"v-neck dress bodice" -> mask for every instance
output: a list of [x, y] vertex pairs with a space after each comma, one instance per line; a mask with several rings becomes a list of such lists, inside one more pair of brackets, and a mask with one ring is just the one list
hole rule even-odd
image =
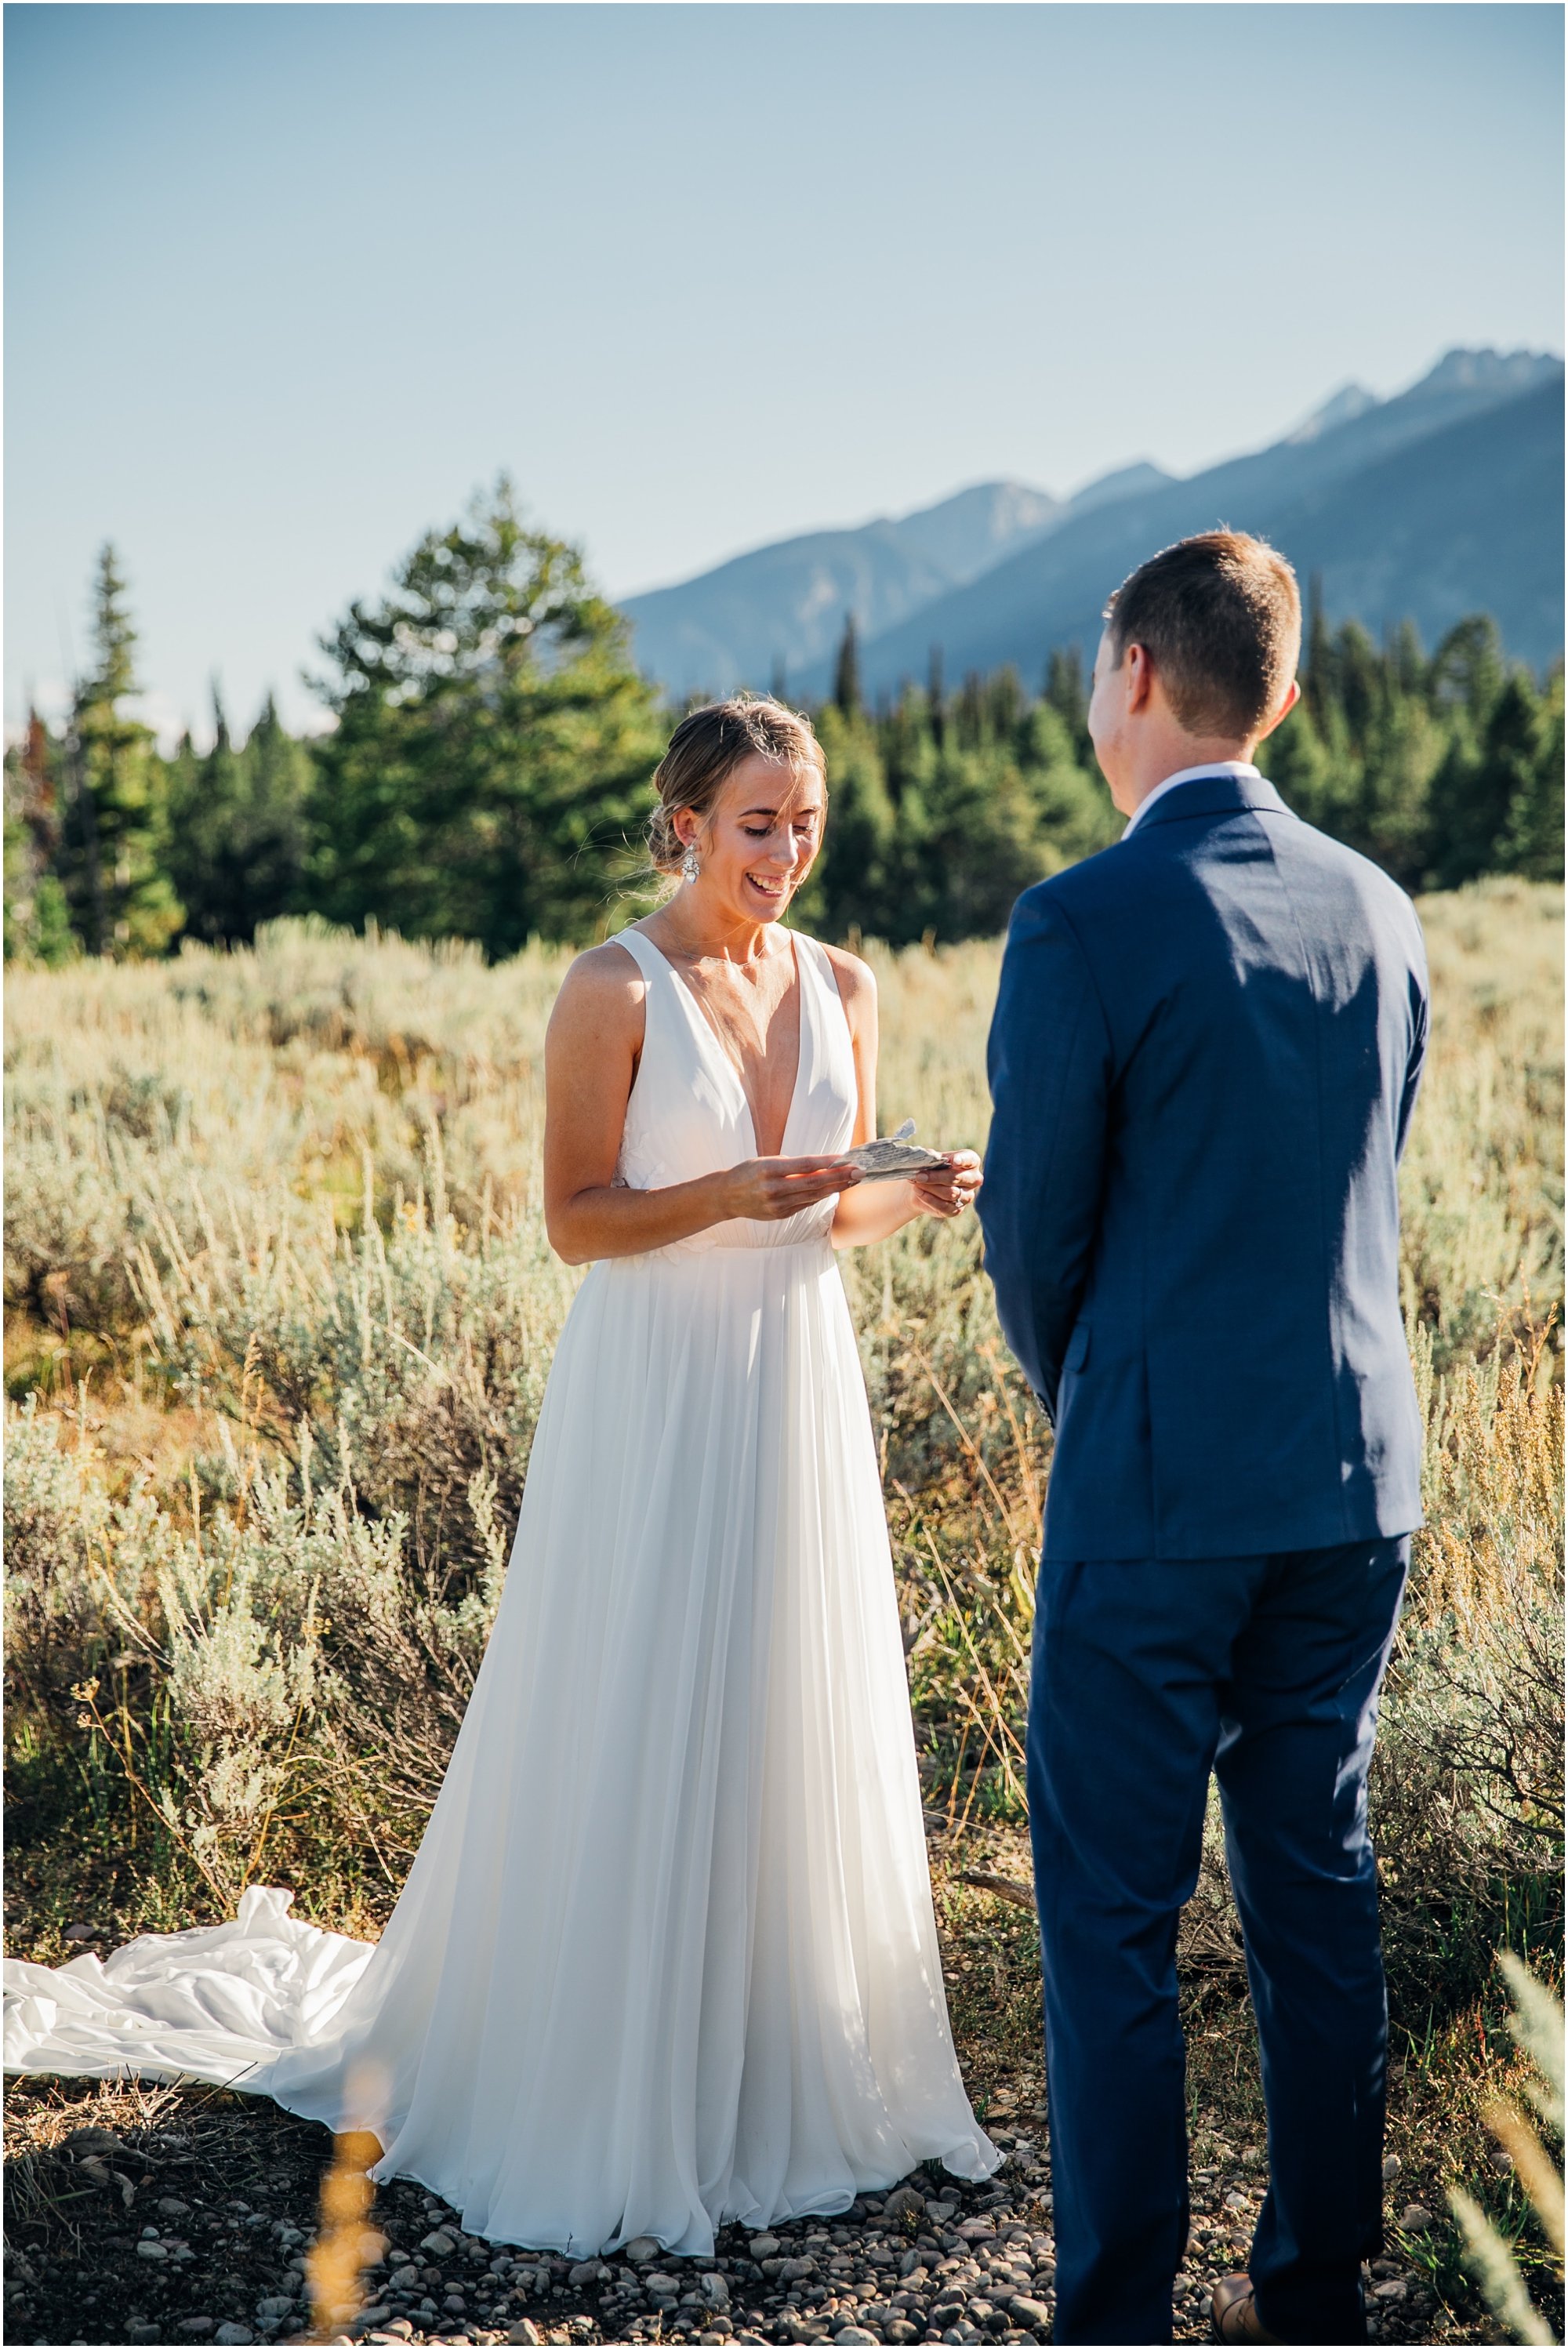
[[[914, 1741], [876, 1450], [853, 1330], [829, 1234], [832, 1200], [783, 1223], [732, 1222], [671, 1247], [594, 1263], [574, 1298], [548, 1376], [499, 1611], [437, 1802], [397, 1905], [374, 1947], [292, 1918], [286, 1889], [252, 1887], [231, 1923], [138, 1940], [57, 1969], [7, 1963], [6, 2064], [21, 2070], [214, 2078], [339, 2128], [369, 2127], [385, 2147], [373, 2176], [412, 2176], [447, 2199], [472, 2234], [588, 2257], [645, 2236], [681, 2254], [711, 2254], [717, 2228], [837, 2212], [931, 2160], [974, 2179], [1000, 2166], [966, 2099], [950, 2033], [930, 1889]], [[647, 978], [645, 1036], [619, 1156], [623, 1182], [667, 1185], [756, 1154], [741, 1079], [669, 963], [635, 930], [621, 939]], [[799, 938], [800, 1062], [784, 1141], [789, 1154], [846, 1147], [856, 1105], [850, 1033], [826, 952]]]
[[[627, 928], [613, 941], [632, 955], [645, 980], [644, 1046], [628, 1104], [615, 1180], [633, 1188], [665, 1187], [758, 1156], [753, 1119], [740, 1073], [676, 967], [643, 932]], [[779, 1154], [796, 1156], [841, 1152], [851, 1145], [857, 1102], [857, 1081], [850, 1030], [830, 958], [819, 942], [797, 933], [794, 937], [799, 992], [799, 1056]], [[672, 1257], [717, 1248], [775, 1248], [827, 1240], [837, 1202], [830, 1198], [779, 1223], [734, 1219], [649, 1254]]]

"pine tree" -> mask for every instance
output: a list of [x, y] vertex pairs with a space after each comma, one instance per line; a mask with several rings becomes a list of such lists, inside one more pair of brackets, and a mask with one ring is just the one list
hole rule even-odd
[[1076, 644], [1053, 649], [1048, 657], [1043, 698], [1063, 720], [1079, 762], [1093, 767], [1093, 753], [1088, 730], [1088, 697], [1081, 650]]
[[987, 739], [987, 707], [986, 678], [978, 669], [966, 672], [953, 710], [954, 730], [959, 748], [971, 750], [981, 748]]
[[77, 951], [57, 870], [61, 843], [63, 762], [58, 743], [49, 732], [36, 708], [30, 707], [23, 740], [6, 751], [5, 762], [5, 835], [4, 954], [7, 961], [16, 958], [54, 967]]
[[603, 932], [621, 888], [643, 865], [640, 836], [664, 732], [658, 703], [629, 657], [624, 623], [588, 584], [578, 550], [524, 526], [505, 478], [448, 532], [428, 533], [397, 569], [391, 595], [374, 606], [356, 602], [323, 646], [332, 667], [318, 687], [339, 723], [315, 750], [309, 898], [327, 917], [358, 926], [369, 916], [417, 936], [469, 936], [494, 957], [515, 953], [531, 936], [583, 941]]
[[166, 867], [168, 839], [163, 764], [157, 759], [151, 730], [122, 711], [121, 703], [138, 690], [133, 657], [137, 636], [127, 607], [127, 588], [111, 543], [100, 551], [94, 585], [93, 667], [76, 688], [66, 746], [67, 794], [59, 867], [73, 928], [90, 952], [131, 957], [160, 953], [181, 926], [181, 911]]
[[1320, 735], [1325, 731], [1326, 705], [1332, 699], [1336, 688], [1332, 642], [1324, 609], [1321, 574], [1314, 573], [1309, 580], [1301, 681], [1309, 714]]
[[928, 668], [927, 703], [931, 733], [939, 749], [944, 738], [946, 718], [943, 647], [934, 643], [930, 648]]
[[1537, 712], [1535, 755], [1513, 798], [1506, 827], [1495, 852], [1500, 868], [1535, 880], [1562, 882], [1564, 871], [1564, 682], [1562, 664], [1558, 664], [1549, 679]]
[[1414, 698], [1424, 694], [1427, 674], [1427, 666], [1418, 633], [1413, 622], [1406, 618], [1392, 634], [1387, 657], [1398, 691], [1404, 696]]
[[298, 906], [306, 861], [305, 803], [310, 782], [309, 752], [282, 729], [271, 693], [242, 750], [233, 746], [221, 697], [213, 685], [213, 746], [200, 758], [184, 743], [170, 770], [171, 873], [185, 906], [187, 933], [212, 945], [250, 941], [260, 925]]
[[1016, 667], [1007, 663], [987, 679], [985, 700], [986, 729], [989, 738], [995, 740], [1010, 740], [1021, 723], [1027, 706], [1027, 698]]
[[894, 841], [903, 827], [893, 808], [875, 730], [860, 712], [846, 716], [835, 700], [818, 715], [818, 731], [828, 764], [830, 796], [827, 838], [830, 843], [793, 916], [808, 928], [820, 922], [830, 936], [842, 937], [854, 928], [877, 936], [893, 936], [892, 904], [898, 890], [898, 874], [891, 864]]
[[1462, 619], [1447, 635], [1432, 657], [1427, 688], [1434, 702], [1444, 710], [1465, 712], [1478, 729], [1485, 724], [1503, 688], [1509, 672], [1496, 623], [1490, 616], [1478, 615]]
[[1509, 672], [1494, 622], [1480, 616], [1460, 622], [1434, 654], [1428, 685], [1431, 703], [1446, 722], [1448, 746], [1431, 784], [1428, 872], [1431, 886], [1450, 887], [1498, 867], [1516, 798], [1528, 795], [1538, 750], [1536, 697], [1526, 678]]
[[845, 718], [854, 718], [861, 709], [861, 688], [858, 638], [854, 616], [851, 612], [846, 616], [845, 626], [836, 661], [832, 698], [835, 706]]
[[[1037, 878], [1115, 842], [1123, 828], [1095, 763], [1087, 733], [1082, 667], [1069, 650], [1048, 661], [1040, 699], [1029, 704], [1014, 673], [971, 674], [950, 700], [936, 665], [924, 695], [909, 687], [890, 709], [846, 719], [835, 698], [818, 714], [830, 767], [830, 823], [803, 918], [903, 944], [928, 932], [951, 940], [1000, 927], [1017, 892]], [[1563, 679], [1559, 667], [1543, 693], [1524, 670], [1510, 668], [1490, 621], [1464, 621], [1427, 662], [1412, 628], [1396, 628], [1380, 647], [1354, 622], [1332, 630], [1317, 599], [1308, 634], [1312, 688], [1264, 746], [1261, 764], [1300, 815], [1379, 863], [1408, 889], [1457, 885], [1485, 872], [1513, 871], [1543, 879], [1562, 874]]]

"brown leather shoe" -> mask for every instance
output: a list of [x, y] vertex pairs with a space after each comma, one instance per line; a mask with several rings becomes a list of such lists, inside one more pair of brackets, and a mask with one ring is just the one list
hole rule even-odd
[[1279, 2339], [1264, 2329], [1257, 2313], [1253, 2286], [1250, 2277], [1243, 2273], [1223, 2278], [1214, 2287], [1212, 2296], [1213, 2337], [1218, 2343], [1274, 2344]]

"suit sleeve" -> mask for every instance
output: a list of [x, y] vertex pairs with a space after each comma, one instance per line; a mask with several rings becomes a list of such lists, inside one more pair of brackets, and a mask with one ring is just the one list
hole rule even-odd
[[1068, 919], [1043, 891], [1030, 891], [1017, 903], [1008, 934], [988, 1047], [988, 1073], [994, 1109], [978, 1210], [1003, 1334], [1054, 1423], [1063, 1356], [1086, 1285], [1100, 1210], [1112, 1070], [1109, 1032], [1087, 960]]

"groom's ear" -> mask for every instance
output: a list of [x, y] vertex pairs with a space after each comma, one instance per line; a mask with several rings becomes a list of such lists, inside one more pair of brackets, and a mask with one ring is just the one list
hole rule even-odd
[[1125, 673], [1125, 689], [1129, 712], [1140, 712], [1147, 708], [1152, 694], [1156, 673], [1148, 647], [1137, 642], [1130, 642], [1124, 647], [1119, 666]]
[[1301, 699], [1301, 688], [1298, 678], [1293, 677], [1286, 692], [1278, 707], [1266, 722], [1257, 739], [1261, 741], [1273, 732]]

